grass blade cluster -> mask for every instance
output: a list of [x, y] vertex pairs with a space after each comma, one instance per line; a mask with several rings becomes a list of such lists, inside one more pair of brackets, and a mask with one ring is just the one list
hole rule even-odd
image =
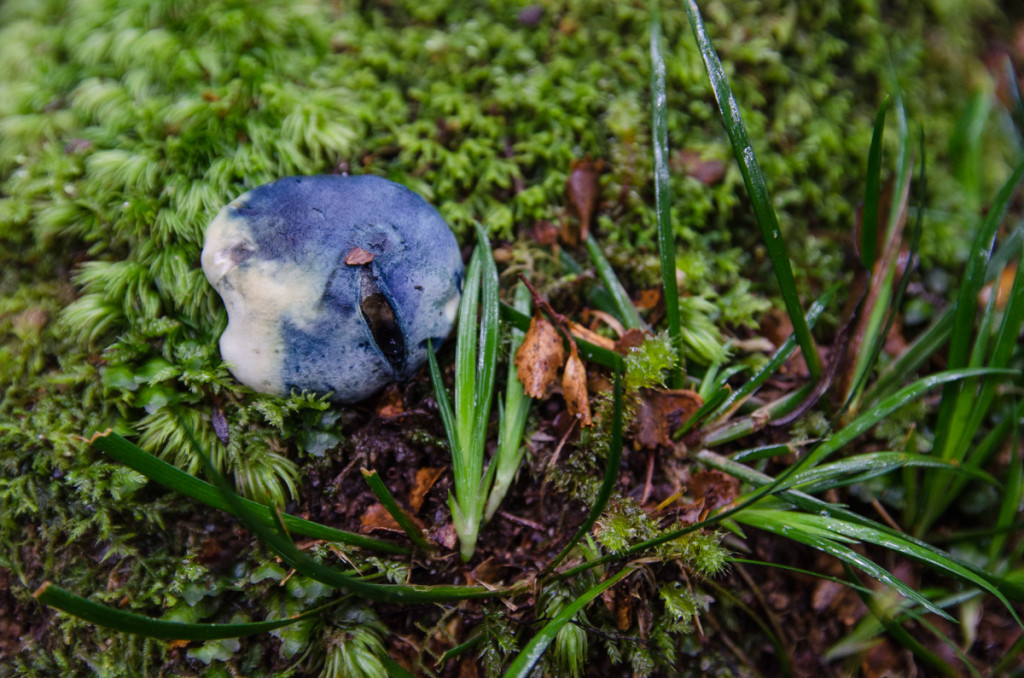
[[[499, 450], [496, 457], [484, 472], [484, 460], [488, 426], [494, 389], [497, 360], [500, 310], [497, 271], [486, 233], [477, 223], [477, 244], [468, 267], [464, 294], [460, 305], [456, 345], [454, 411], [448, 399], [440, 369], [432, 350], [428, 350], [431, 379], [451, 451], [455, 490], [448, 500], [463, 560], [468, 561], [474, 553], [480, 527], [486, 516], [492, 515], [511, 482], [522, 456], [519, 448], [529, 402], [520, 385], [507, 392], [510, 402], [509, 416], [502, 416]], [[494, 501], [490, 499], [496, 474], [501, 469], [502, 475]], [[518, 378], [511, 374], [510, 380], [518, 384]], [[522, 315], [522, 311], [512, 308], [513, 314]]]

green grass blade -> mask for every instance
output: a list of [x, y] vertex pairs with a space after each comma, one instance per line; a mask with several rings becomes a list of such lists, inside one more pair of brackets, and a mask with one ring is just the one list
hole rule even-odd
[[667, 110], [666, 70], [663, 52], [660, 13], [658, 0], [651, 0], [649, 5], [651, 17], [650, 26], [651, 84], [652, 120], [657, 229], [664, 296], [670, 340], [676, 353], [676, 363], [670, 373], [669, 386], [674, 389], [684, 389], [683, 360], [683, 344], [676, 272], [676, 259], [675, 236], [671, 220], [671, 210]]
[[702, 434], [702, 444], [706, 446], [717, 446], [741, 438], [762, 429], [773, 421], [790, 413], [802, 404], [814, 389], [815, 384], [810, 383], [770, 403], [763, 406], [750, 415], [733, 420], [723, 422], [707, 428]]
[[861, 235], [860, 242], [862, 263], [869, 271], [873, 268], [877, 256], [879, 233], [879, 211], [881, 187], [881, 145], [885, 124], [885, 118], [889, 100], [888, 95], [879, 107], [874, 128], [869, 152], [865, 188], [865, 195], [861, 221]]
[[[498, 276], [492, 252], [486, 235], [481, 226], [476, 224], [478, 244], [477, 248], [482, 250], [481, 260], [480, 325], [474, 399], [473, 440], [479, 450], [474, 450], [473, 467], [478, 484], [483, 467], [484, 446], [493, 397], [499, 340], [499, 317]], [[486, 497], [481, 495], [477, 503], [482, 505]]]
[[536, 665], [548, 647], [554, 640], [560, 630], [576, 616], [585, 606], [635, 571], [635, 567], [627, 566], [616, 574], [595, 586], [589, 589], [562, 610], [558, 615], [553, 618], [532, 638], [518, 655], [504, 674], [504, 678], [528, 678]]
[[433, 347], [428, 338], [428, 362], [431, 380], [438, 408], [446, 434], [453, 459], [460, 453], [456, 451], [460, 444], [454, 414], [443, 381], [443, 376], [439, 367]]
[[907, 386], [858, 417], [827, 441], [821, 444], [803, 459], [787, 471], [787, 473], [798, 466], [814, 466], [836, 451], [875, 426], [884, 419], [890, 416], [905, 405], [919, 398], [934, 387], [958, 382], [969, 378], [990, 375], [1019, 376], [1019, 372], [1013, 370], [978, 368], [942, 371], [921, 379]]
[[[484, 516], [485, 520], [490, 521], [507, 492], [522, 461], [525, 451], [522, 440], [531, 400], [524, 392], [524, 388], [518, 377], [514, 356], [524, 339], [523, 331], [513, 328], [510, 333], [509, 359], [504, 406], [500, 408], [500, 419], [498, 449], [491, 463], [495, 467], [494, 480], [488, 498]], [[524, 284], [518, 283], [514, 290], [514, 303], [517, 310], [528, 313], [530, 309], [530, 293]]]
[[[864, 385], [875, 368], [893, 324], [898, 315], [916, 264], [922, 231], [926, 197], [926, 162], [923, 130], [920, 137], [920, 153], [921, 159], [918, 186], [918, 208], [912, 232], [908, 255], [902, 276], [885, 309], [880, 302], [871, 310], [872, 316], [877, 315], [878, 320], [869, 324], [866, 334], [870, 339], [867, 351], [863, 351], [857, 358], [854, 376], [845, 402], [836, 419], [840, 418], [858, 398]], [[890, 269], [887, 273], [886, 288], [878, 298], [886, 300], [889, 296], [888, 288], [896, 271], [898, 257], [887, 256], [887, 261], [891, 259]], [[905, 184], [909, 177], [901, 177], [900, 184], [906, 186], [907, 194], [899, 193], [901, 202], [909, 195], [909, 185]], [[902, 236], [896, 231], [898, 222], [894, 222], [891, 229], [893, 238]], [[882, 315], [886, 315], [883, 327], [878, 329]], [[901, 219], [902, 211], [895, 213], [894, 218]], [[908, 176], [911, 170], [908, 163], [906, 172]], [[906, 145], [901, 143], [904, 153]]]
[[685, 6], [693, 32], [706, 67], [711, 85], [758, 222], [795, 334], [813, 380], [820, 379], [822, 368], [819, 356], [800, 303], [793, 274], [776, 215], [763, 174], [758, 164], [736, 101], [721, 63], [708, 36], [695, 0], [685, 0]]
[[623, 420], [624, 412], [622, 374], [617, 372], [615, 376], [613, 399], [613, 416], [611, 426], [611, 433], [604, 477], [598, 496], [585, 519], [572, 538], [555, 558], [544, 568], [543, 572], [549, 572], [570, 553], [583, 536], [587, 534], [600, 517], [608, 503], [618, 477], [623, 445]]
[[896, 452], [876, 452], [857, 455], [838, 462], [820, 465], [808, 471], [797, 474], [793, 479], [792, 487], [813, 494], [855, 483], [861, 483], [876, 477], [908, 467], [921, 468], [933, 468], [975, 479], [999, 487], [999, 482], [989, 474], [976, 469], [968, 469], [954, 463], [938, 459], [930, 455]]
[[[171, 490], [216, 509], [232, 513], [231, 507], [224, 499], [216, 487], [197, 478], [152, 455], [115, 433], [109, 431], [92, 437], [91, 445], [123, 464]], [[409, 553], [409, 549], [401, 545], [341, 530], [286, 514], [282, 517], [289, 531], [308, 537], [390, 553], [403, 554]], [[268, 525], [273, 519], [269, 510], [264, 506], [240, 497], [239, 501]]]
[[453, 468], [456, 484], [456, 494], [465, 494], [464, 488], [473, 486], [479, 479], [479, 473], [474, 481], [468, 472], [473, 444], [473, 418], [476, 407], [476, 399], [478, 311], [484, 252], [478, 243], [469, 262], [462, 298], [460, 302], [456, 341], [454, 407], [455, 432], [459, 445], [452, 450]]
[[[780, 490], [779, 479], [771, 477], [708, 451], [702, 451], [694, 455], [696, 459], [712, 467], [734, 476], [759, 488], [736, 501], [740, 509], [751, 506], [750, 499], [761, 500], [766, 496], [760, 490], [771, 487], [774, 497], [823, 520], [838, 520], [848, 527], [842, 530], [833, 525], [828, 526], [829, 532], [843, 532], [849, 537], [880, 545], [922, 562], [947, 575], [965, 582], [991, 593], [1009, 608], [1008, 595], [1015, 601], [1024, 600], [1024, 587], [995, 576], [988, 572], [918, 539], [871, 520], [841, 505], [830, 503], [796, 490]], [[734, 515], [732, 510], [711, 516], [707, 521], [717, 521], [720, 517]], [[855, 528], [864, 528], [858, 533]], [[1010, 608], [1011, 615], [1016, 613]]]
[[406, 533], [412, 542], [419, 548], [425, 551], [431, 551], [435, 548], [427, 540], [419, 527], [399, 505], [381, 479], [376, 470], [361, 469], [364, 478], [378, 500]]
[[200, 641], [242, 637], [274, 630], [316, 615], [335, 604], [330, 603], [287, 618], [261, 622], [235, 623], [185, 623], [156, 619], [92, 601], [72, 593], [49, 582], [45, 582], [33, 595], [38, 601], [96, 625], [124, 632], [167, 640]]
[[591, 233], [588, 235], [585, 243], [595, 269], [610, 294], [619, 318], [628, 329], [648, 329], [647, 324], [643, 321], [613, 269], [601, 250], [600, 246]]
[[904, 583], [880, 566], [843, 543], [847, 538], [843, 535], [830, 534], [829, 527], [815, 520], [816, 516], [769, 509], [749, 509], [733, 517], [735, 521], [799, 542], [828, 554], [858, 569], [927, 610], [949, 621], [955, 621], [951, 616], [910, 586]]
[[[953, 667], [927, 648], [907, 632], [899, 622], [878, 600], [873, 594], [857, 591], [859, 596], [872, 615], [885, 629], [888, 634], [910, 650], [913, 654], [938, 670], [945, 676], [955, 676], [960, 675]], [[850, 566], [846, 565], [847, 573], [851, 580], [856, 580], [855, 574]], [[967, 666], [972, 666], [966, 661]], [[971, 672], [976, 675], [976, 671]]]
[[[948, 369], [957, 369], [967, 366], [973, 336], [978, 295], [985, 281], [985, 277], [998, 229], [1021, 180], [1024, 176], [1024, 163], [1020, 163], [1000, 190], [977, 233], [970, 252], [957, 300], [947, 364]], [[952, 417], [957, 405], [956, 400], [961, 387], [955, 383], [950, 383], [944, 388], [937, 426], [935, 449], [946, 459], [951, 452], [946, 445], [954, 423]]]

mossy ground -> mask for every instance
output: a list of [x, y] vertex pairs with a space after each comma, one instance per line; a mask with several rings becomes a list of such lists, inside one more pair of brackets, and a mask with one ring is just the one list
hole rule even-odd
[[[156, 615], [168, 607], [198, 618], [239, 571], [251, 582], [266, 556], [242, 537], [211, 555], [208, 535], [232, 534], [232, 522], [200, 513], [87, 448], [82, 437], [111, 426], [192, 470], [180, 429], [164, 405], [176, 403], [241, 490], [307, 507], [325, 472], [362, 444], [391, 462], [402, 455], [366, 440], [338, 439], [363, 409], [339, 413], [314, 398], [275, 399], [240, 390], [221, 362], [215, 342], [227, 318], [198, 266], [203, 229], [223, 203], [249, 188], [292, 173], [375, 173], [406, 184], [433, 202], [465, 242], [478, 219], [496, 241], [514, 241], [511, 267], [543, 266], [545, 254], [521, 235], [538, 222], [566, 220], [564, 185], [573, 160], [589, 156], [605, 160], [596, 232], [629, 287], [642, 288], [656, 282], [646, 9], [642, 3], [560, 2], [535, 10], [509, 3], [385, 3], [85, 0], [78, 2], [8, 0], [0, 8], [0, 573], [5, 584], [0, 639], [0, 675], [156, 675], [162, 665], [202, 674], [207, 664], [163, 643], [109, 633], [35, 605], [30, 592], [45, 578], [101, 600]], [[835, 279], [860, 197], [874, 113], [883, 96], [901, 86], [911, 123], [925, 126], [933, 213], [921, 251], [930, 267], [956, 267], [978, 199], [1007, 171], [996, 146], [972, 175], [945, 170], [969, 161], [948, 144], [972, 95], [992, 88], [982, 62], [984, 26], [1000, 26], [1000, 9], [985, 2], [898, 3], [884, 10], [869, 2], [703, 2], [703, 9], [774, 195], [802, 289], [809, 298]], [[687, 344], [691, 362], [706, 363], [739, 328], [755, 326], [772, 296], [771, 276], [684, 13], [666, 8], [670, 144], [727, 167], [710, 185], [685, 172], [683, 158], [673, 160], [673, 214], [693, 339]], [[284, 664], [251, 640], [240, 650], [209, 650], [204, 659], [222, 656], [244, 672]], [[414, 460], [441, 435], [436, 422], [402, 439]], [[222, 444], [208, 422], [223, 413], [233, 434]], [[317, 599], [308, 592], [292, 592], [289, 602]]]

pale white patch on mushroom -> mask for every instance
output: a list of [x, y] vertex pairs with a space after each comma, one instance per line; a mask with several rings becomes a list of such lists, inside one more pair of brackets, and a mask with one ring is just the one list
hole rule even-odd
[[[245, 221], [224, 209], [210, 225], [201, 259], [204, 272], [222, 297], [229, 315], [229, 324], [220, 340], [221, 355], [238, 381], [256, 390], [287, 396], [282, 369], [287, 352], [282, 335], [283, 320], [300, 329], [309, 329], [315, 323], [319, 301], [324, 285], [322, 274], [309, 268], [278, 260], [267, 260], [259, 257]], [[240, 245], [251, 248], [252, 256], [247, 257], [243, 266], [234, 254]]]
[[[207, 228], [201, 259], [202, 268], [209, 281], [216, 287], [225, 274], [239, 263], [235, 248], [241, 245], [250, 247], [255, 252], [256, 247], [245, 219], [237, 217], [231, 209], [223, 208]], [[231, 203], [229, 207], [239, 207], [243, 197]]]

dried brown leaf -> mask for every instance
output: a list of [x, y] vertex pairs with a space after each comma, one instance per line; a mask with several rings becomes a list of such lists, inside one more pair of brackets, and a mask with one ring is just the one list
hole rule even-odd
[[563, 240], [569, 245], [575, 245], [587, 239], [589, 231], [590, 224], [597, 207], [599, 192], [599, 186], [598, 177], [601, 163], [596, 164], [586, 158], [573, 163], [566, 184], [566, 195], [569, 208], [579, 219], [579, 225], [577, 230], [567, 225], [563, 230]]
[[526, 394], [534, 398], [542, 398], [546, 396], [548, 388], [557, 380], [558, 371], [566, 358], [561, 338], [553, 325], [538, 312], [531, 320], [530, 326], [524, 338], [523, 343], [517, 351], [515, 357], [518, 377], [523, 384]]
[[582, 361], [579, 356], [575, 345], [572, 344], [570, 354], [567, 360], [562, 380], [562, 386], [569, 413], [578, 419], [582, 427], [592, 426], [592, 421], [586, 382], [587, 378], [586, 371]]
[[344, 263], [351, 266], [362, 265], [370, 263], [374, 259], [375, 254], [366, 251], [357, 246], [351, 249], [345, 256]]
[[414, 482], [410, 492], [409, 504], [414, 514], [418, 513], [428, 492], [442, 475], [446, 467], [424, 467], [417, 469]]
[[384, 506], [379, 503], [375, 503], [368, 508], [361, 517], [361, 528], [363, 532], [370, 532], [376, 530], [381, 530], [404, 533], [402, 529]]
[[696, 392], [689, 390], [670, 390], [640, 389], [636, 420], [635, 446], [652, 449], [662, 446], [672, 446], [671, 432], [696, 412], [704, 404], [701, 398]]

